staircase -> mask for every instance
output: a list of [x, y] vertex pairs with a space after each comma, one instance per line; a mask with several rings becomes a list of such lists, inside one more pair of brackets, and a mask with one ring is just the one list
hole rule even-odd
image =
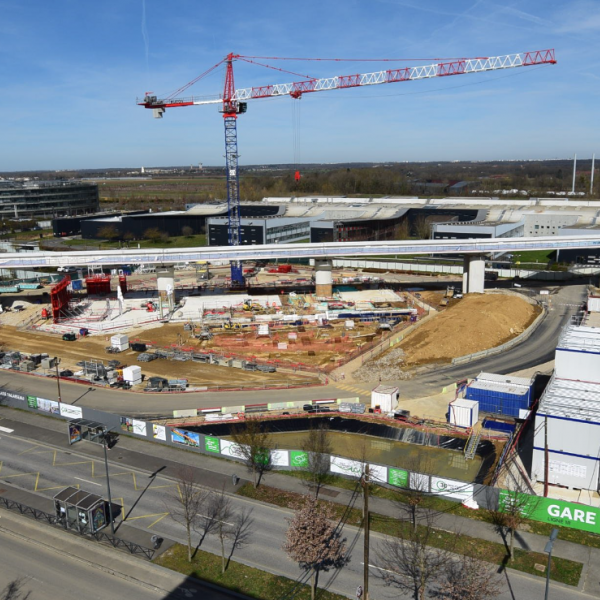
[[467, 441], [464, 452], [465, 458], [466, 460], [470, 460], [474, 459], [478, 445], [482, 435], [482, 427], [479, 422], [471, 429], [471, 433]]

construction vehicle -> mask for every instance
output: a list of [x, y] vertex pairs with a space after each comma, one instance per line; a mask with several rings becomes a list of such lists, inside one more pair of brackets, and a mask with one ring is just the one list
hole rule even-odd
[[197, 332], [194, 333], [194, 337], [202, 341], [208, 341], [212, 340], [214, 336], [213, 335], [208, 327], [209, 326], [203, 326], [201, 330]]
[[227, 330], [238, 330], [242, 329], [242, 325], [239, 323], [234, 323], [230, 320], [223, 324], [223, 328]]
[[264, 311], [263, 306], [257, 303], [253, 303], [251, 299], [245, 299], [243, 305], [243, 310], [246, 311], [256, 312], [260, 312]]
[[[237, 117], [247, 111], [247, 101], [251, 100], [287, 96], [296, 100], [301, 98], [304, 94], [431, 78], [477, 73], [512, 68], [556, 63], [554, 50], [549, 49], [494, 57], [487, 57], [450, 59], [416, 67], [403, 67], [375, 72], [323, 78], [311, 78], [292, 83], [264, 85], [241, 89], [235, 89], [233, 61], [242, 61], [281, 71], [287, 70], [260, 62], [267, 57], [245, 56], [231, 53], [196, 78], [166, 97], [160, 98], [147, 92], [139, 105], [152, 110], [155, 118], [162, 118], [166, 108], [213, 104], [221, 105], [225, 132], [228, 216], [228, 241], [230, 246], [241, 246], [241, 219], [238, 160]], [[222, 95], [210, 98], [202, 97], [183, 98], [182, 93], [194, 84], [213, 73], [220, 65], [225, 65], [224, 87]], [[231, 261], [231, 285], [245, 284], [241, 260]], [[295, 180], [300, 181], [300, 171], [295, 171]], [[280, 57], [270, 57], [269, 59], [284, 60]]]

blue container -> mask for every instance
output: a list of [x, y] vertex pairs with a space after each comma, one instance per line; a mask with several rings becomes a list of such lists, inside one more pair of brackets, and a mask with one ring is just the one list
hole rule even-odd
[[507, 423], [486, 418], [482, 425], [484, 429], [489, 429], [497, 431], [506, 432], [512, 432], [516, 429], [516, 424]]
[[73, 291], [74, 290], [82, 290], [82, 280], [78, 279], [80, 280], [73, 280], [71, 283]]
[[507, 393], [497, 390], [482, 389], [469, 386], [466, 392], [466, 398], [472, 400], [478, 401], [480, 410], [484, 412], [507, 415], [507, 416], [518, 417], [520, 409], [528, 409], [530, 404], [531, 388], [525, 393], [521, 395]]

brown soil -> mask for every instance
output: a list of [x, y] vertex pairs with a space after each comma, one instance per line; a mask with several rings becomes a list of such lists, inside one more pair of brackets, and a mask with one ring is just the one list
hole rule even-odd
[[516, 296], [500, 294], [470, 294], [450, 305], [447, 309], [420, 327], [401, 342], [400, 347], [405, 353], [404, 363], [408, 366], [437, 362], [447, 362], [453, 358], [481, 351], [503, 344], [523, 332], [534, 320], [540, 312], [539, 308]]
[[[188, 361], [184, 362], [161, 359], [146, 363], [136, 361], [138, 353], [129, 350], [118, 354], [107, 354], [104, 348], [110, 344], [110, 339], [101, 336], [84, 338], [73, 342], [66, 342], [52, 335], [21, 331], [3, 324], [0, 336], [0, 342], [3, 349], [31, 353], [45, 352], [52, 356], [61, 357], [61, 369], [80, 370], [74, 365], [81, 360], [100, 360], [105, 364], [112, 359], [120, 359], [124, 365], [139, 365], [146, 376], [161, 376], [167, 378], [186, 378], [193, 386], [214, 385], [291, 384], [298, 383], [315, 382], [315, 377], [307, 377], [299, 373], [275, 373], [267, 374]], [[168, 325], [136, 334], [144, 342], [154, 342], [167, 346], [177, 342], [177, 333], [184, 334], [184, 344], [189, 333], [183, 331], [183, 325]]]

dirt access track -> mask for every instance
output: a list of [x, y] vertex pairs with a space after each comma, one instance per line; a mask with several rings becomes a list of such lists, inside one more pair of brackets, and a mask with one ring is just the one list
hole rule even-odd
[[[58, 356], [61, 360], [61, 369], [79, 370], [75, 363], [84, 360], [98, 360], [107, 364], [109, 360], [118, 359], [125, 365], [139, 365], [146, 377], [157, 376], [168, 378], [183, 378], [188, 379], [190, 386], [244, 386], [276, 384], [295, 384], [320, 383], [317, 378], [291, 372], [264, 373], [256, 371], [252, 372], [239, 369], [188, 361], [184, 362], [162, 359], [155, 360], [148, 363], [135, 361], [139, 353], [130, 350], [117, 354], [106, 354], [105, 347], [111, 344], [103, 336], [82, 338], [73, 342], [67, 342], [54, 336], [18, 330], [14, 327], [3, 325], [0, 331], [0, 344], [3, 350], [19, 351], [25, 353], [47, 353], [50, 357]], [[146, 332], [150, 339], [155, 331], [158, 338], [159, 329]], [[183, 326], [177, 325], [177, 330], [183, 332]]]
[[489, 349], [501, 345], [517, 336], [530, 326], [541, 311], [540, 307], [530, 304], [525, 300], [513, 294], [469, 294], [419, 327], [399, 344], [404, 353], [403, 367], [411, 367], [430, 363], [449, 362], [454, 358]]

